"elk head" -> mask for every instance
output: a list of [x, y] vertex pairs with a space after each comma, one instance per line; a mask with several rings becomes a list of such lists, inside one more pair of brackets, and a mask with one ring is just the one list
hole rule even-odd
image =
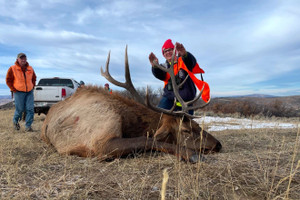
[[198, 123], [193, 120], [189, 117], [184, 116], [180, 117], [175, 117], [171, 115], [164, 115], [162, 119], [162, 124], [156, 132], [154, 136], [156, 140], [161, 141], [165, 141], [169, 143], [174, 142], [178, 146], [193, 150], [196, 155], [200, 152], [206, 153], [213, 152], [219, 152], [222, 147], [219, 141], [212, 136], [200, 127]]

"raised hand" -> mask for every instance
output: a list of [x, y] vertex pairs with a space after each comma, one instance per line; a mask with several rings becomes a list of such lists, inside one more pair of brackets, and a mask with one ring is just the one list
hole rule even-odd
[[156, 63], [158, 63], [158, 59], [157, 58], [153, 52], [151, 52], [149, 56], [149, 60], [152, 66], [154, 66], [154, 63], [152, 62], [156, 61]]
[[186, 51], [183, 45], [183, 44], [176, 42], [175, 47], [176, 45], [176, 49], [178, 53], [178, 56], [185, 56], [187, 52]]

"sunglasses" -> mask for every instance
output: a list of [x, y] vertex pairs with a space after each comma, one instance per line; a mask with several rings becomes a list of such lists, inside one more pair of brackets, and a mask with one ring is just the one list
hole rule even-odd
[[163, 50], [163, 52], [164, 54], [169, 52], [173, 52], [173, 50], [174, 49], [171, 48]]

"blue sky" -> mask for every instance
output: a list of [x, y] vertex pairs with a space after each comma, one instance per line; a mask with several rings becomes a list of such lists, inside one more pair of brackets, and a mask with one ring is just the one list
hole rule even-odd
[[[108, 52], [111, 51], [111, 74], [118, 80], [124, 80], [124, 56], [125, 46], [128, 45], [129, 63], [133, 82], [136, 87], [143, 87], [150, 86], [154, 89], [161, 88], [164, 84], [152, 75], [148, 57], [150, 52], [155, 53], [161, 63], [165, 61], [161, 52], [161, 47], [166, 39], [170, 38], [175, 42], [183, 43], [186, 49], [195, 56], [200, 66], [205, 70], [204, 80], [210, 84], [212, 96], [222, 96], [256, 94], [265, 94], [283, 96], [300, 95], [300, 1], [296, 0], [189, 0], [183, 1], [167, 0], [26, 0], [0, 0], [0, 95], [10, 95], [9, 90], [5, 83], [6, 70], [15, 62], [16, 56], [20, 51], [27, 54], [28, 62], [34, 68], [38, 78], [61, 76], [62, 77], [71, 77], [79, 81], [83, 80], [86, 84], [103, 85], [107, 82], [100, 74], [100, 67], [105, 65]], [[111, 85], [113, 90], [120, 89]]]

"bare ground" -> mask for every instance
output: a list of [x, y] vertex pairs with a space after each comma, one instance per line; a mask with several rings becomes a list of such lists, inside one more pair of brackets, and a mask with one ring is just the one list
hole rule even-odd
[[173, 156], [154, 152], [142, 153], [127, 159], [117, 159], [110, 162], [100, 162], [93, 158], [83, 158], [75, 156], [66, 156], [60, 155], [51, 147], [45, 144], [39, 137], [42, 124], [45, 116], [36, 116], [33, 127], [36, 131], [32, 133], [25, 133], [23, 123], [20, 131], [13, 131], [12, 124], [13, 109], [0, 110], [0, 186], [1, 190], [0, 199], [161, 199], [161, 193], [163, 174], [163, 170], [167, 169], [169, 177], [166, 187], [165, 199], [300, 199], [300, 172], [299, 129], [246, 129], [230, 131], [212, 132], [223, 144], [223, 149], [221, 153], [205, 156], [205, 161], [195, 164], [186, 163], [178, 160]]

